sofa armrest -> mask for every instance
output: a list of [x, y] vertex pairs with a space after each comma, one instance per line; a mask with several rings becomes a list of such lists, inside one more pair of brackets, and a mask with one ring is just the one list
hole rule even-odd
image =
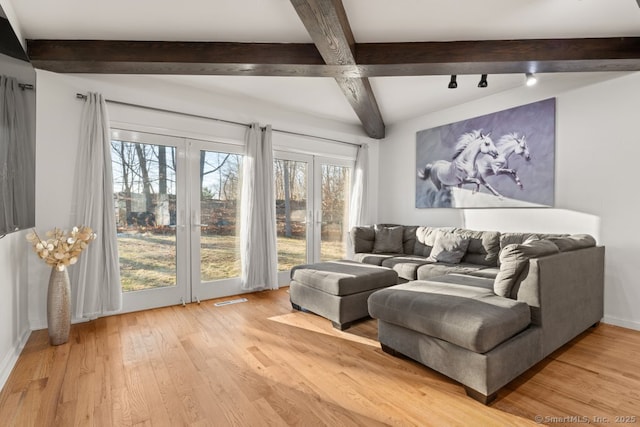
[[515, 296], [518, 300], [526, 302], [532, 308], [532, 323], [542, 326], [543, 334], [543, 356], [545, 357], [602, 319], [604, 311], [604, 247], [591, 247], [530, 260], [519, 284], [514, 287]]

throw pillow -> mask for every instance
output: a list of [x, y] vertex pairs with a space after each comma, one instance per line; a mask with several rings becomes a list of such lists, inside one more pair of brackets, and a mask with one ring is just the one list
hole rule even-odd
[[500, 269], [494, 282], [494, 293], [500, 296], [510, 298], [512, 289], [517, 279], [527, 264], [529, 259], [557, 253], [559, 252], [558, 247], [550, 241], [546, 240], [528, 240], [522, 244], [510, 244], [504, 247], [500, 253]]
[[375, 238], [373, 248], [373, 253], [403, 253], [403, 226], [387, 227], [380, 227], [376, 226], [374, 230], [375, 234]]
[[[537, 235], [532, 233], [521, 233], [509, 232], [507, 233], [501, 233], [500, 238], [500, 251], [508, 245], [513, 244], [522, 244], [529, 240], [538, 240], [541, 238]], [[498, 254], [497, 265], [500, 268], [501, 263], [499, 255]]]
[[449, 263], [454, 264], [458, 264], [464, 256], [469, 245], [469, 239], [459, 234], [440, 230], [438, 230], [436, 236], [434, 244], [429, 257], [427, 259], [428, 261]]
[[355, 253], [370, 253], [372, 252], [375, 239], [375, 234], [373, 226], [356, 226], [351, 229], [350, 234], [351, 241], [353, 245]]

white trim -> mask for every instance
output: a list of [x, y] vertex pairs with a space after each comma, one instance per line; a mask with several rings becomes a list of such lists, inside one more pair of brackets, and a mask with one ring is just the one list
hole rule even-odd
[[0, 390], [2, 390], [12, 371], [15, 365], [31, 334], [31, 330], [26, 330], [20, 339], [6, 355], [0, 364]]
[[640, 331], [640, 321], [635, 321], [617, 318], [617, 317], [605, 315], [603, 319], [603, 323], [621, 327]]

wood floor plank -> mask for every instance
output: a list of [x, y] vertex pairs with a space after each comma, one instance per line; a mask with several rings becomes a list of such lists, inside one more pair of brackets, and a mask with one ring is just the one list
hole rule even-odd
[[640, 420], [640, 332], [603, 324], [587, 331], [502, 389], [493, 404], [486, 407], [465, 396], [463, 386], [416, 362], [382, 353], [377, 340], [377, 322], [371, 319], [356, 323], [346, 331], [335, 330], [325, 318], [291, 309], [286, 289], [246, 295], [248, 302], [218, 307], [211, 301], [113, 316], [73, 326], [68, 344], [50, 347], [46, 331], [34, 331], [0, 395], [0, 424], [11, 426], [257, 426], [322, 426], [535, 425], [536, 415], [549, 424], [565, 417], [588, 417], [591, 424], [607, 425], [605, 418], [614, 423], [616, 415], [634, 417], [638, 426]]

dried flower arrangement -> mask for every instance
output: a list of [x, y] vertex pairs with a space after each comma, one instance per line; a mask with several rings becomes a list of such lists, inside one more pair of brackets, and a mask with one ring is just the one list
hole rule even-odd
[[48, 265], [62, 271], [68, 266], [76, 263], [80, 254], [88, 245], [91, 241], [95, 240], [97, 236], [90, 227], [84, 226], [75, 227], [69, 232], [56, 228], [46, 233], [47, 240], [42, 240], [35, 230], [27, 235], [27, 240], [32, 243], [34, 250], [38, 255]]

